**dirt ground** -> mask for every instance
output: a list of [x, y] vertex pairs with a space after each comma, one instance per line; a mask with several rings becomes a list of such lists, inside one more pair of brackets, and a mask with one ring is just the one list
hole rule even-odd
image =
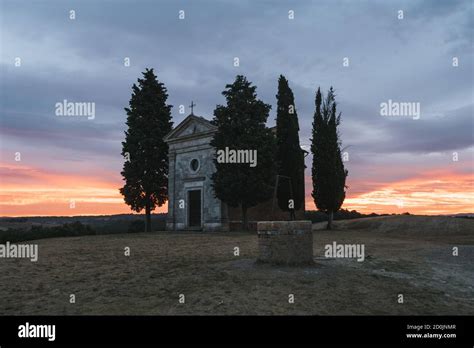
[[[293, 267], [277, 267], [255, 263], [257, 252], [257, 236], [253, 233], [178, 233], [162, 232], [61, 238], [32, 241], [39, 244], [39, 260], [35, 263], [25, 259], [0, 259], [0, 315], [58, 315], [69, 314], [92, 315], [174, 315], [179, 314], [212, 315], [297, 315], [426, 314], [443, 315], [474, 314], [474, 220], [434, 217], [397, 216], [336, 222], [336, 230], [325, 231], [322, 224], [313, 225], [315, 265], [301, 268]], [[365, 262], [358, 262], [354, 259], [330, 259], [324, 257], [324, 245], [334, 242], [365, 244]], [[76, 294], [76, 304], [69, 304], [70, 294]], [[124, 247], [131, 247], [131, 256], [124, 256]], [[185, 294], [185, 304], [179, 304], [179, 294]], [[398, 294], [403, 294], [404, 304], [397, 303]], [[239, 247], [241, 256], [234, 256], [234, 247]], [[459, 256], [452, 256], [455, 245], [459, 250]], [[294, 294], [294, 303], [289, 303], [289, 294]]]

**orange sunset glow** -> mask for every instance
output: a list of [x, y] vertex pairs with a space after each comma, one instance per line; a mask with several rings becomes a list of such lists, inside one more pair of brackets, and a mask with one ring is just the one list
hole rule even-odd
[[[87, 176], [50, 172], [19, 164], [4, 164], [0, 166], [1, 173], [0, 216], [57, 216], [102, 215], [132, 213], [129, 207], [124, 203], [119, 191], [122, 181], [119, 173], [101, 173]], [[343, 208], [364, 213], [405, 213], [431, 215], [443, 214], [470, 213], [474, 211], [474, 181], [472, 175], [438, 171], [430, 177], [426, 175], [386, 184], [372, 183], [373, 189], [355, 193], [350, 189], [360, 187], [361, 183], [349, 178], [347, 196], [344, 202]], [[307, 178], [306, 210], [316, 209], [310, 195], [311, 179]], [[168, 211], [166, 205], [155, 209], [155, 213]]]
[[[102, 215], [132, 213], [130, 209], [124, 202], [119, 190], [121, 183], [120, 175], [116, 173], [102, 173], [96, 177], [90, 176], [82, 176], [51, 173], [25, 166], [2, 165], [0, 169], [2, 174], [0, 201], [0, 216], [66, 216], [89, 215]], [[166, 212], [166, 205], [155, 210], [155, 212]], [[111, 181], [99, 180], [102, 178], [112, 178]]]

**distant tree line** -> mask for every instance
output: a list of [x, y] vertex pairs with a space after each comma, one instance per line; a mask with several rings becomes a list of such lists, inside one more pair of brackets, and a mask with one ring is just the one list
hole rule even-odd
[[[118, 219], [99, 223], [95, 222], [84, 223], [76, 221], [55, 226], [37, 224], [26, 227], [15, 227], [0, 231], [0, 245], [7, 242], [16, 243], [24, 241], [48, 238], [71, 237], [89, 235], [96, 235], [143, 232], [145, 229], [145, 220], [135, 218], [133, 219]], [[165, 215], [162, 214], [158, 216], [154, 216], [154, 223], [157, 229], [164, 229], [165, 225]], [[15, 222], [22, 223], [28, 220], [18, 221], [12, 219], [7, 222]]]
[[73, 236], [94, 235], [95, 231], [89, 226], [76, 221], [77, 222], [68, 223], [57, 226], [46, 227], [42, 225], [32, 225], [29, 230], [9, 228], [7, 231], [0, 231], [0, 244], [6, 243], [8, 241], [11, 243], [21, 242], [22, 241], [49, 238], [64, 237]]
[[[365, 214], [358, 212], [354, 210], [339, 209], [338, 211], [334, 213], [333, 220], [344, 220], [361, 218], [368, 217], [385, 216], [389, 214], [384, 214], [380, 215], [375, 213]], [[314, 210], [312, 211], [305, 211], [305, 219], [310, 220], [314, 223], [323, 222], [328, 220], [327, 214], [321, 211]]]

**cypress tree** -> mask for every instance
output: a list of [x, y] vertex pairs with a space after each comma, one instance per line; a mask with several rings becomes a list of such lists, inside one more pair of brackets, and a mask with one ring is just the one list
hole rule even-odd
[[218, 105], [214, 112], [213, 124], [218, 128], [210, 144], [217, 150], [252, 150], [257, 150], [257, 165], [253, 168], [247, 163], [220, 163], [216, 155], [214, 159], [216, 170], [212, 177], [212, 184], [216, 197], [230, 206], [241, 208], [243, 228], [248, 229], [247, 209], [270, 198], [273, 188], [272, 184], [275, 177], [274, 151], [275, 139], [270, 130], [265, 126], [271, 106], [257, 99], [256, 88], [244, 76], [238, 75], [233, 84], [228, 84], [222, 93], [225, 97], [227, 102], [226, 106]]
[[316, 110], [314, 115], [311, 144], [311, 151], [313, 155], [312, 171], [313, 189], [312, 196], [318, 210], [325, 212], [328, 216], [328, 220], [327, 229], [332, 229], [332, 222], [334, 213], [340, 209], [345, 198], [345, 183], [348, 173], [343, 164], [341, 150], [341, 145], [337, 128], [340, 123], [340, 119], [341, 113], [337, 114], [337, 105], [333, 88], [331, 87], [324, 101], [322, 101], [322, 97], [319, 87], [316, 96]]
[[299, 125], [293, 93], [286, 78], [281, 74], [278, 82], [277, 107], [276, 129], [277, 147], [276, 162], [278, 167], [277, 171], [279, 176], [277, 191], [278, 204], [281, 210], [290, 211], [290, 219], [294, 220], [294, 211], [300, 209], [304, 201], [304, 155], [299, 142]]
[[127, 115], [126, 123], [128, 128], [125, 132], [125, 140], [122, 144], [122, 155], [125, 159], [122, 174], [125, 184], [120, 190], [126, 204], [130, 206], [133, 211], [139, 212], [145, 209], [145, 231], [151, 231], [151, 212], [157, 206], [161, 206], [168, 200], [168, 147], [162, 138], [172, 130], [171, 111], [172, 106], [166, 104], [168, 96], [166, 87], [157, 78], [152, 69], [146, 69], [142, 79], [138, 78], [138, 85], [133, 84], [129, 108], [125, 108]]

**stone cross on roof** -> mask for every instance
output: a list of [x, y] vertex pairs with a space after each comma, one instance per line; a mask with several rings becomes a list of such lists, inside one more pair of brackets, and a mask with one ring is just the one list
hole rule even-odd
[[193, 103], [193, 101], [192, 101], [190, 106], [191, 110], [191, 115], [194, 115], [193, 111], [193, 107], [197, 104]]

